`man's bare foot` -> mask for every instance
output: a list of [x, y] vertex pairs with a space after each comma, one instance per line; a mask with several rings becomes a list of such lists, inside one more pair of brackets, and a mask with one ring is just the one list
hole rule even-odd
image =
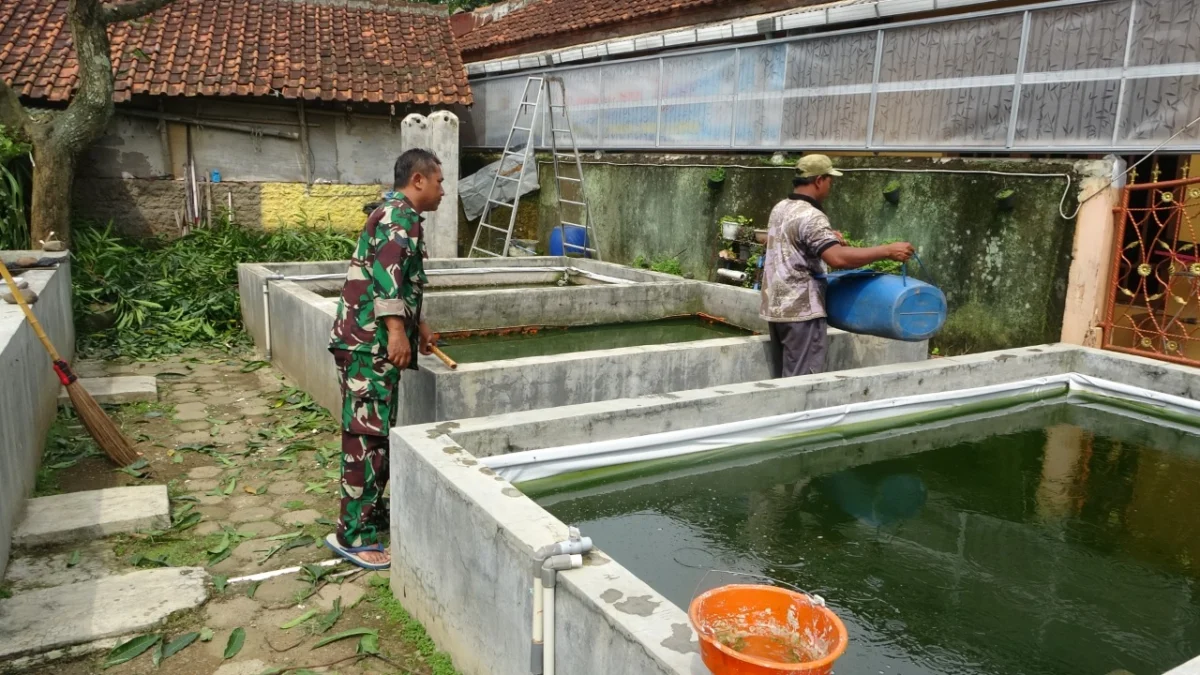
[[375, 565], [386, 564], [390, 563], [390, 553], [386, 551], [364, 551], [356, 554], [359, 558], [368, 563]]

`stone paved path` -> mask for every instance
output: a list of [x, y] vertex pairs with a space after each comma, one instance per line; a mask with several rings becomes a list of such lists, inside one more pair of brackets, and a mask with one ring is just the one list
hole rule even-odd
[[[354, 655], [360, 644], [357, 637], [314, 648], [319, 639], [356, 627], [378, 630], [381, 651], [387, 659], [346, 660], [315, 672], [454, 674], [453, 667], [391, 596], [385, 576], [356, 572], [347, 566], [310, 567], [311, 572], [276, 577], [257, 584], [228, 584], [228, 579], [331, 559], [320, 540], [331, 531], [337, 514], [339, 457], [337, 427], [326, 411], [288, 384], [274, 369], [252, 359], [194, 352], [152, 363], [86, 362], [77, 365], [81, 376], [154, 375], [159, 385], [160, 404], [130, 404], [113, 414], [146, 462], [142, 477], [113, 470], [103, 457], [88, 457], [55, 472], [46, 483], [60, 491], [163, 482], [169, 486], [175, 524], [170, 530], [114, 537], [67, 549], [17, 553], [4, 580], [11, 593], [162, 565], [205, 567], [215, 580], [214, 597], [200, 612], [174, 619], [161, 631], [167, 641], [192, 631], [212, 630], [212, 640], [193, 644], [155, 670], [150, 652], [103, 672], [118, 675], [165, 672], [182, 675], [258, 675], [276, 668], [309, 668]], [[100, 672], [105, 654], [96, 654], [71, 662], [36, 666], [26, 671], [73, 675]], [[69, 445], [84, 438], [77, 421], [61, 418], [50, 442]], [[239, 627], [245, 632], [245, 645], [230, 659], [223, 658], [230, 636]], [[310, 618], [287, 630], [280, 626], [310, 614]]]

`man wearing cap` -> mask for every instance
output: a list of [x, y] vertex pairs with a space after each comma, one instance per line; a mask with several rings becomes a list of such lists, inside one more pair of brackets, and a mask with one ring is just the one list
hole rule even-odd
[[839, 269], [857, 268], [884, 259], [906, 261], [913, 255], [914, 247], [907, 242], [867, 248], [848, 247], [839, 233], [834, 231], [822, 207], [822, 201], [829, 195], [834, 177], [842, 176], [826, 155], [807, 155], [799, 160], [792, 194], [774, 207], [770, 215], [768, 239], [765, 252], [760, 316], [769, 323], [773, 376], [788, 377], [824, 372], [828, 340], [824, 303], [825, 265]]

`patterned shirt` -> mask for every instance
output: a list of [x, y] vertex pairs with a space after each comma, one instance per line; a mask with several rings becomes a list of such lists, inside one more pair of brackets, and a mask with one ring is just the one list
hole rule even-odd
[[823, 301], [825, 268], [820, 256], [824, 252], [840, 242], [829, 221], [817, 202], [806, 196], [793, 194], [773, 208], [769, 220], [768, 241], [766, 246], [762, 282], [761, 318], [770, 322], [801, 322], [826, 317]]
[[379, 319], [389, 316], [402, 316], [415, 356], [424, 287], [427, 280], [423, 267], [426, 254], [422, 233], [423, 219], [400, 193], [388, 193], [384, 203], [371, 214], [358, 241], [341, 294], [331, 335], [330, 350], [343, 350], [383, 355], [387, 354], [387, 331]]

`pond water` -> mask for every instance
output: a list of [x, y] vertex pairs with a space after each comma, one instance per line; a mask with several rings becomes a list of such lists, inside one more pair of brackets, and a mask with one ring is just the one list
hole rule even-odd
[[738, 327], [697, 316], [690, 316], [650, 321], [562, 328], [552, 327], [506, 332], [490, 332], [463, 336], [443, 335], [442, 351], [459, 363], [473, 363], [596, 350], [663, 344], [722, 338], [749, 336], [752, 332]]
[[565, 492], [548, 487], [532, 497], [565, 522], [580, 526], [603, 550], [684, 610], [701, 591], [731, 583], [764, 583], [730, 573], [762, 574], [821, 595], [848, 626], [851, 643], [834, 671], [843, 675], [1059, 675], [1158, 674], [1200, 654], [1200, 436], [1187, 426], [1167, 427], [1102, 406], [1058, 404], [1035, 406], [813, 448], [798, 447], [769, 457], [680, 468]]

